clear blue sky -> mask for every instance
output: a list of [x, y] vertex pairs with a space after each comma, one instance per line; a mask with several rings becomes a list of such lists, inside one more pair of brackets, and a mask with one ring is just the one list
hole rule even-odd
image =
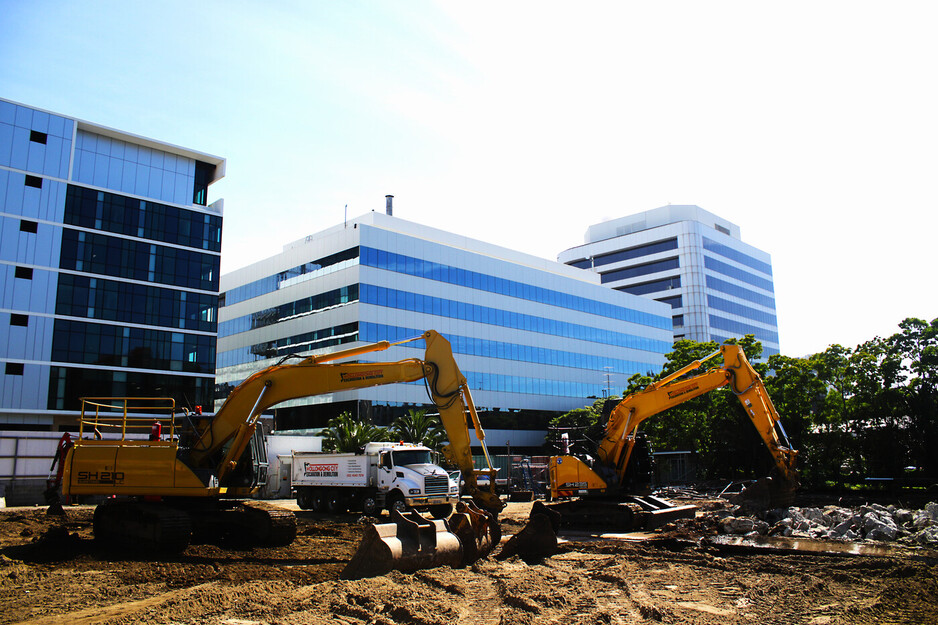
[[346, 203], [349, 217], [384, 208], [384, 194], [395, 194], [395, 216], [550, 259], [581, 242], [589, 224], [667, 204], [697, 204], [740, 225], [743, 240], [773, 255], [782, 352], [796, 356], [893, 333], [902, 317], [938, 317], [934, 272], [938, 208], [938, 106], [936, 6], [933, 2], [718, 2], [246, 2], [30, 1], [0, 0], [0, 97], [228, 158], [227, 178], [212, 187], [210, 200], [225, 198], [223, 273], [279, 252], [283, 244], [342, 222]]

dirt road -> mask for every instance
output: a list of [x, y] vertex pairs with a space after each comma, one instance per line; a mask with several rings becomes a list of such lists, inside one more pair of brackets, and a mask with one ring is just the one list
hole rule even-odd
[[[251, 623], [318, 623], [452, 625], [466, 623], [516, 624], [671, 623], [811, 623], [938, 623], [938, 562], [931, 551], [878, 557], [742, 552], [695, 542], [694, 527], [663, 533], [648, 541], [583, 540], [564, 543], [562, 551], [541, 564], [529, 565], [518, 559], [481, 561], [465, 569], [443, 568], [356, 581], [339, 581], [339, 573], [355, 549], [362, 529], [354, 516], [331, 520], [311, 513], [299, 513], [299, 533], [294, 545], [277, 549], [245, 549], [232, 545], [193, 544], [179, 556], [160, 559], [104, 550], [92, 543], [90, 507], [71, 507], [64, 519], [46, 516], [43, 509], [0, 510], [0, 623], [190, 623], [244, 625]], [[507, 533], [519, 530], [525, 504], [511, 504], [505, 523]]]

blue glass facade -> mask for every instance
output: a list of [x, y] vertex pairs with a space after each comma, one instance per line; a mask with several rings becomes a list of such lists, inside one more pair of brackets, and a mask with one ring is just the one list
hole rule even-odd
[[32, 425], [40, 430], [71, 425], [81, 396], [173, 396], [181, 405], [210, 404], [214, 383], [222, 215], [217, 207], [205, 207], [205, 187], [223, 174], [223, 159], [137, 137], [0, 99], [0, 333], [0, 424]]
[[[312, 236], [286, 247], [282, 254], [222, 278], [225, 305], [220, 309], [218, 379], [222, 394], [273, 359], [291, 351], [305, 352], [343, 343], [393, 341], [418, 336], [428, 329], [439, 330], [451, 343], [462, 371], [469, 381], [477, 404], [482, 408], [560, 412], [584, 405], [611, 388], [620, 393], [630, 375], [658, 370], [671, 344], [671, 306], [611, 291], [584, 272], [372, 212], [346, 225]], [[375, 405], [426, 404], [422, 384], [413, 384], [402, 390], [393, 385], [331, 395], [330, 401], [356, 400]], [[359, 255], [339, 262], [337, 270], [284, 279], [284, 273], [308, 261], [355, 248]], [[421, 340], [359, 357], [364, 361], [383, 361], [420, 356]], [[293, 314], [296, 303], [330, 295], [303, 315]], [[348, 293], [343, 299], [328, 294]]]
[[[361, 264], [372, 267], [492, 293], [606, 317], [661, 328], [667, 325], [659, 316], [603, 302], [492, 275], [383, 250], [363, 247], [361, 251]], [[395, 301], [392, 307], [405, 308], [410, 304]], [[444, 316], [457, 316], [444, 313]]]

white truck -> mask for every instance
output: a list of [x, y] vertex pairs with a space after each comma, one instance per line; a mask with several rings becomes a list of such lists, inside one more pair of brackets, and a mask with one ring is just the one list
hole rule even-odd
[[383, 508], [402, 511], [409, 509], [428, 511], [435, 518], [446, 518], [451, 514], [459, 498], [460, 480], [459, 472], [450, 473], [433, 463], [431, 450], [424, 446], [406, 443], [384, 442], [371, 442], [365, 445], [364, 454], [293, 452], [291, 488], [301, 509], [339, 513], [351, 510], [373, 516]]

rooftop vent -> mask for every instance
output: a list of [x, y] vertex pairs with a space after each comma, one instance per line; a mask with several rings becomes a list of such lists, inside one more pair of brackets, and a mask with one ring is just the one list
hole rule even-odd
[[389, 217], [393, 215], [393, 195], [386, 195], [386, 213]]

